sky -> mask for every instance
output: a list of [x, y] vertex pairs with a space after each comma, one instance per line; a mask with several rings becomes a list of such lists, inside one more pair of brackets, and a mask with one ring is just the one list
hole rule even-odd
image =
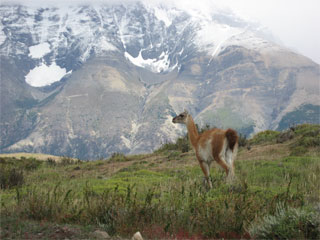
[[276, 37], [280, 39], [283, 44], [291, 49], [308, 57], [319, 64], [320, 64], [320, 0], [218, 0], [219, 4], [230, 8], [239, 15], [258, 22], [267, 27]]
[[[202, 11], [209, 12], [216, 7], [226, 8], [232, 11], [237, 15], [244, 19], [259, 23], [271, 31], [274, 36], [282, 42], [285, 46], [294, 51], [304, 55], [310, 58], [314, 61], [320, 64], [320, 0], [143, 0], [144, 2], [175, 6], [174, 5], [187, 9], [194, 8]], [[2, 3], [16, 3], [29, 4], [43, 6], [45, 1], [49, 4], [65, 4], [66, 0], [11, 0], [7, 1], [3, 0]], [[67, 0], [68, 4], [108, 3], [133, 2], [134, 0]]]
[[259, 23], [269, 30], [274, 35], [276, 39], [281, 41], [288, 48], [307, 57], [320, 64], [320, 0], [174, 0], [179, 4], [184, 5], [188, 8], [193, 7], [200, 9], [204, 11], [209, 11], [216, 6], [230, 10], [243, 19]]

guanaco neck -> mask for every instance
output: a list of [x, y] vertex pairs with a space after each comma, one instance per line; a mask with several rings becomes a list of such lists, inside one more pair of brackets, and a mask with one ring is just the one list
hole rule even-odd
[[196, 149], [197, 144], [199, 135], [195, 124], [191, 116], [189, 115], [187, 119], [186, 124], [187, 127], [189, 140], [194, 148]]

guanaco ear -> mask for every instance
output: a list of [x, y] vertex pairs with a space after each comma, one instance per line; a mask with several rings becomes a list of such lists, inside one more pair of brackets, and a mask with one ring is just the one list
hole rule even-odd
[[188, 111], [185, 109], [184, 108], [184, 113], [188, 114]]

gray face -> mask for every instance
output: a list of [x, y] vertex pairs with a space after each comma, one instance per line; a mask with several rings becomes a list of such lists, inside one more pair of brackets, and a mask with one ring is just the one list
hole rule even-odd
[[184, 124], [186, 123], [186, 119], [187, 119], [188, 114], [186, 111], [173, 118], [172, 122], [175, 123], [180, 123]]

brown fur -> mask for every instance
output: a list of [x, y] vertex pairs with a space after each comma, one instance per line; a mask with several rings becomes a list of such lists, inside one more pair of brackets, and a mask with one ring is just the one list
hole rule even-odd
[[228, 130], [227, 128], [226, 134], [225, 134], [229, 144], [230, 149], [233, 151], [235, 146], [238, 141], [238, 136], [235, 130], [229, 128]]

